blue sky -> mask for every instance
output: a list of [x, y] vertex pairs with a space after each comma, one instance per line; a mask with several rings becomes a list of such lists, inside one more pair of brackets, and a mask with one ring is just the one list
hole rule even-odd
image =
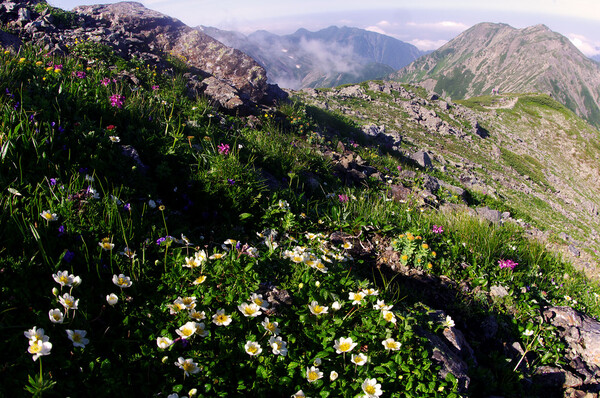
[[[140, 0], [145, 6], [181, 20], [189, 26], [206, 25], [228, 30], [236, 30], [246, 34], [262, 29], [279, 34], [291, 33], [301, 27], [311, 30], [316, 30], [333, 25], [358, 27], [389, 35], [413, 44], [424, 50], [433, 50], [478, 22], [501, 22], [519, 28], [542, 23], [567, 37], [586, 55], [600, 55], [600, 0], [454, 0], [302, 0], [260, 0], [256, 1], [226, 0]], [[85, 4], [112, 3], [117, 1], [49, 0], [50, 5], [70, 10], [75, 6]]]

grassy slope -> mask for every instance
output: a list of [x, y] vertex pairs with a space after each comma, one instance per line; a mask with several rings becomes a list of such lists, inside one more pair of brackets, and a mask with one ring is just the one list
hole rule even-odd
[[[356, 135], [356, 126], [344, 117], [297, 104], [284, 104], [256, 115], [260, 123], [220, 113], [203, 98], [186, 99], [182, 65], [174, 64], [171, 73], [158, 72], [136, 62], [124, 62], [105, 52], [81, 51], [66, 59], [48, 58], [33, 49], [23, 49], [20, 54], [0, 54], [0, 120], [1, 154], [0, 172], [2, 307], [0, 321], [5, 349], [0, 370], [3, 394], [18, 395], [28, 383], [27, 376], [41, 374], [59, 397], [75, 391], [93, 391], [100, 396], [149, 395], [198, 389], [198, 396], [288, 396], [302, 388], [308, 395], [355, 396], [365, 379], [376, 378], [388, 396], [454, 396], [456, 381], [439, 379], [421, 328], [440, 335], [445, 325], [427, 315], [427, 306], [446, 311], [467, 334], [480, 366], [471, 370], [471, 395], [521, 395], [528, 384], [519, 383], [540, 364], [558, 364], [563, 355], [550, 326], [538, 323], [540, 305], [571, 304], [598, 316], [598, 286], [581, 289], [585, 278], [525, 238], [518, 226], [492, 226], [466, 216], [443, 216], [434, 211], [388, 200], [389, 183], [372, 181], [361, 187], [345, 187], [333, 173], [325, 152], [337, 150], [339, 140], [376, 167], [393, 183], [401, 183], [396, 166], [410, 167]], [[290, 293], [292, 300], [265, 313], [278, 324], [288, 349], [286, 357], [273, 355], [260, 318], [245, 318], [238, 308], [254, 293], [266, 294], [273, 285]], [[449, 289], [452, 299], [444, 304], [436, 300], [437, 278], [425, 287], [377, 266], [390, 246], [399, 256], [401, 265], [433, 275], [443, 274], [474, 287], [472, 294]], [[53, 345], [51, 354], [32, 362], [24, 332], [34, 326], [43, 327]], [[502, 361], [502, 341], [516, 341], [531, 349], [532, 365], [511, 371], [520, 358]], [[369, 359], [367, 367], [350, 364], [351, 355], [336, 354], [333, 344], [342, 337], [352, 337]], [[208, 334], [181, 341], [177, 333], [190, 319], [185, 297], [196, 299], [196, 317]], [[49, 321], [48, 310], [63, 309], [57, 298], [69, 292], [79, 299], [77, 310], [69, 310], [62, 325]], [[483, 342], [475, 331], [489, 314], [501, 325], [495, 341]], [[81, 286], [60, 286], [51, 277], [62, 269], [82, 278]], [[65, 330], [85, 330], [90, 341], [83, 349], [72, 347]], [[491, 300], [485, 293], [493, 284], [507, 285], [511, 294], [502, 301]], [[177, 358], [192, 358], [202, 371], [184, 378]], [[374, 306], [380, 298], [392, 306], [393, 323], [385, 320]], [[219, 326], [212, 321], [220, 308], [233, 318], [230, 326]], [[311, 384], [307, 380], [307, 369], [316, 364], [325, 376]], [[132, 278], [132, 286], [119, 289], [111, 279], [121, 273]], [[550, 351], [522, 334], [526, 328], [545, 338]], [[308, 309], [312, 300], [330, 308], [328, 314], [316, 316]], [[387, 337], [403, 343], [399, 351], [385, 351], [381, 343]], [[377, 287], [379, 295], [349, 300], [351, 294]], [[263, 355], [249, 356], [246, 341], [260, 342]], [[509, 258], [520, 264], [514, 271], [498, 268], [498, 261]], [[178, 340], [166, 350], [156, 346], [158, 336]], [[104, 297], [113, 292], [120, 298], [116, 306], [108, 305]], [[318, 258], [328, 259], [326, 274], [315, 268]], [[134, 86], [121, 71], [135, 74], [141, 82]], [[330, 370], [341, 375], [333, 384], [328, 379]], [[334, 230], [342, 234], [343, 240], [327, 238]], [[342, 303], [336, 313], [333, 301]]]

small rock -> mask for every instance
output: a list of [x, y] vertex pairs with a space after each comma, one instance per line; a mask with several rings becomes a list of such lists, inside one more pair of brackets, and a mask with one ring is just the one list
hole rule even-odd
[[412, 155], [411, 154], [411, 159], [412, 159], [423, 168], [431, 169], [433, 167], [432, 164], [430, 155], [425, 151], [420, 150]]
[[505, 287], [500, 285], [492, 285], [490, 289], [490, 296], [493, 298], [502, 298], [508, 295], [509, 295], [509, 293]]

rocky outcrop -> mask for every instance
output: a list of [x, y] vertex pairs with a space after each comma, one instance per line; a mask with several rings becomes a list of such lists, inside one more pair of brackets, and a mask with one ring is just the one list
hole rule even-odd
[[[543, 312], [544, 320], [557, 328], [559, 335], [567, 345], [567, 355], [565, 360], [569, 365], [562, 368], [538, 369], [538, 375], [567, 387], [577, 388], [585, 391], [600, 392], [600, 322], [569, 307], [550, 307]], [[552, 377], [547, 375], [552, 373]]]
[[[183, 22], [158, 12], [145, 8], [141, 3], [127, 2], [103, 5], [80, 6], [73, 9], [71, 16], [72, 25], [59, 27], [49, 12], [36, 12], [44, 7], [35, 7], [36, 1], [22, 1], [10, 2], [6, 1], [0, 5], [4, 12], [0, 17], [0, 21], [13, 29], [22, 40], [42, 45], [48, 52], [67, 52], [67, 48], [78, 42], [91, 41], [109, 46], [120, 56], [127, 59], [135, 57], [160, 68], [168, 68], [167, 58], [175, 59], [188, 65], [194, 71], [194, 75], [204, 78], [200, 86], [201, 92], [213, 99], [215, 103], [227, 109], [237, 109], [261, 101], [266, 97], [268, 90], [266, 71], [251, 58], [239, 51], [226, 46], [198, 30], [186, 26]], [[0, 42], [3, 47], [16, 47], [20, 45], [17, 38], [1, 33]]]

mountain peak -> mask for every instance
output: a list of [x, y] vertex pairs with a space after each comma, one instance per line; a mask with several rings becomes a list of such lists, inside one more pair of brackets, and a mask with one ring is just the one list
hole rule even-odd
[[498, 90], [502, 92], [532, 92], [549, 93], [560, 102], [595, 125], [600, 126], [600, 66], [585, 56], [565, 37], [549, 29], [546, 25], [540, 24], [520, 29], [516, 29], [506, 24], [486, 23], [475, 25], [432, 53], [423, 57], [401, 70], [392, 77], [404, 81], [418, 81], [430, 89], [457, 99], [489, 94]]

